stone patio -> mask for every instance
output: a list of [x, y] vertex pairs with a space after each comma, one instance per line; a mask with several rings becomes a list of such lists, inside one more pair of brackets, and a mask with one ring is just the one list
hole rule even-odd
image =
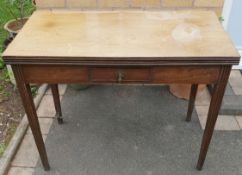
[[[10, 168], [8, 174], [13, 175], [28, 175], [32, 174], [39, 158], [39, 153], [38, 155], [37, 149], [34, 142], [31, 129], [29, 128], [26, 133], [26, 134], [18, 151], [14, 159], [13, 160]], [[52, 124], [55, 119], [55, 112], [53, 100], [52, 95], [50, 89], [46, 92], [46, 94], [43, 98], [37, 111], [37, 112], [39, 119], [41, 129], [44, 140], [44, 142], [46, 138], [50, 128]], [[60, 85], [59, 88], [60, 95], [61, 100], [65, 92], [67, 86], [65, 85]]]
[[[16, 155], [12, 162], [11, 166], [9, 170], [8, 175], [28, 175], [33, 174], [39, 157], [33, 138], [32, 133], [29, 128]], [[52, 97], [50, 90], [48, 90], [41, 103], [37, 111], [41, 127], [42, 135], [45, 140], [49, 132], [51, 126], [55, 119], [55, 112]], [[230, 132], [233, 131], [238, 131], [242, 130], [242, 116], [228, 115], [219, 115], [215, 129], [217, 130]], [[196, 111], [202, 129], [204, 129], [207, 116], [208, 106], [209, 108], [210, 95], [207, 89], [200, 94], [199, 93], [195, 105]], [[237, 71], [232, 71], [229, 82], [233, 91], [237, 95], [242, 95], [242, 87], [241, 74]], [[61, 100], [65, 93], [67, 85], [59, 85], [60, 90]]]
[[232, 71], [230, 77], [229, 82], [226, 89], [225, 95], [223, 101], [222, 108], [221, 106], [220, 114], [225, 115], [231, 115], [242, 116], [242, 79], [241, 72], [239, 71]]

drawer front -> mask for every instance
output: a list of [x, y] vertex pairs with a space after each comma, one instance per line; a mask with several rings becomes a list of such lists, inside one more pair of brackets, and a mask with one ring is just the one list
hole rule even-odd
[[88, 83], [88, 68], [84, 67], [74, 66], [52, 66], [46, 65], [41, 66], [35, 65], [27, 65], [23, 66], [23, 72], [26, 82], [35, 83], [76, 83], [80, 82], [84, 83]]
[[125, 82], [147, 82], [151, 81], [151, 72], [149, 68], [91, 68], [89, 73], [90, 75], [89, 80], [92, 82], [116, 82], [120, 83]]
[[89, 81], [94, 82], [115, 82], [117, 80], [117, 76], [116, 69], [112, 68], [90, 68], [89, 71]]
[[183, 66], [178, 67], [172, 66], [168, 66], [166, 67], [154, 67], [152, 70], [153, 83], [180, 83], [193, 83], [204, 84], [215, 83], [217, 82], [220, 70], [220, 67], [216, 66], [199, 67], [199, 66]]
[[135, 69], [129, 69], [121, 70], [121, 74], [123, 74], [123, 81], [128, 82], [150, 82], [151, 80], [151, 70], [148, 68], [135, 68], [137, 69], [133, 68]]
[[103, 67], [92, 67], [74, 66], [70, 66], [42, 65], [41, 66], [35, 65], [23, 65], [22, 69], [25, 81], [28, 83], [70, 83], [99, 84], [108, 83], [141, 83], [145, 84], [178, 83], [194, 83], [203, 84], [216, 83], [218, 79], [220, 71], [221, 66], [208, 66], [204, 67], [200, 66], [175, 66], [153, 67], [109, 67], [111, 68]]

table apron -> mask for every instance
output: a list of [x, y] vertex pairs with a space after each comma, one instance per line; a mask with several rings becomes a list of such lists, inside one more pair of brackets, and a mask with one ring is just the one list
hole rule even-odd
[[14, 66], [18, 66], [21, 68], [25, 83], [71, 83], [94, 84], [103, 84], [107, 83], [128, 84], [136, 83], [148, 84], [175, 83], [180, 83], [189, 84], [193, 83], [202, 84], [212, 84], [217, 82], [222, 67], [221, 65], [215, 66], [81, 66], [59, 65], [11, 65]]

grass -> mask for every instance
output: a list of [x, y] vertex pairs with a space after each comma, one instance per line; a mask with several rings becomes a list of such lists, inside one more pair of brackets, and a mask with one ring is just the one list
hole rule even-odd
[[6, 147], [4, 143], [1, 143], [0, 146], [0, 155], [1, 157], [4, 152]]
[[0, 146], [0, 157], [2, 156], [5, 150], [11, 139], [17, 128], [17, 124], [15, 123], [11, 123], [7, 131], [7, 134], [5, 139], [5, 143], [1, 143]]

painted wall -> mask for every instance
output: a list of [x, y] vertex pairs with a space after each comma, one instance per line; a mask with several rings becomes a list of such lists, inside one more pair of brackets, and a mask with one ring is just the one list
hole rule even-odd
[[224, 0], [35, 0], [36, 3], [38, 8], [48, 8], [71, 9], [90, 10], [88, 9], [103, 10], [128, 9], [138, 9], [149, 10], [170, 9], [205, 9], [212, 10], [216, 12], [219, 17], [223, 8]]
[[[242, 54], [242, 24], [241, 20], [242, 14], [242, 0], [226, 0], [223, 12], [223, 15], [225, 19], [224, 24], [225, 29], [230, 36], [237, 49], [239, 50], [241, 56]], [[239, 66], [235, 66], [232, 68], [238, 69], [242, 69], [242, 57]]]
[[234, 0], [230, 14], [230, 16], [228, 22], [227, 32], [228, 32], [235, 45], [242, 50], [242, 20], [241, 22], [242, 16], [242, 0]]

